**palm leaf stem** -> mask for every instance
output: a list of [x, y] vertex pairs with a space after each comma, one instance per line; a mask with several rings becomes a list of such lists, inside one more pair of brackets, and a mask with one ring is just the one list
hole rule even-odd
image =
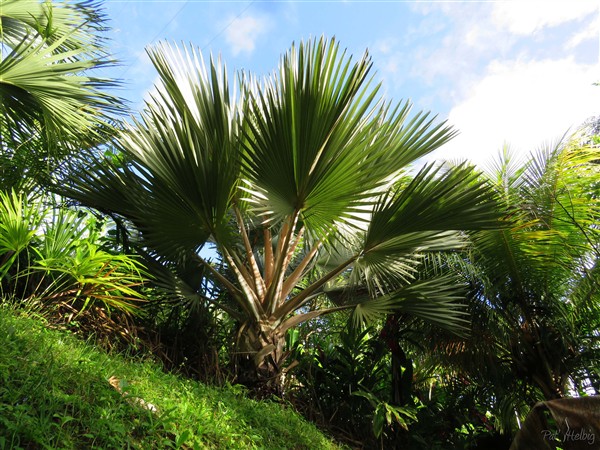
[[272, 311], [277, 304], [281, 292], [286, 269], [291, 259], [290, 250], [290, 245], [292, 241], [294, 230], [297, 224], [299, 216], [299, 211], [295, 210], [284, 222], [280, 235], [280, 240], [278, 244], [275, 256], [273, 278], [271, 283], [267, 288], [267, 293], [265, 297], [265, 302], [268, 311]]
[[222, 284], [223, 286], [230, 294], [248, 315], [251, 316], [252, 314], [248, 307], [248, 303], [243, 300], [243, 293], [232, 283], [218, 271], [208, 262], [201, 257], [195, 254], [195, 258], [205, 267], [210, 271], [215, 280]]
[[263, 227], [264, 249], [264, 277], [265, 285], [268, 286], [271, 284], [273, 275], [274, 265], [274, 260], [272, 238], [271, 232], [268, 226]]
[[321, 309], [313, 311], [306, 313], [298, 314], [294, 315], [283, 322], [277, 329], [280, 334], [284, 335], [286, 331], [308, 320], [328, 314], [345, 310], [350, 309], [356, 305], [347, 305], [330, 308]]
[[256, 297], [257, 300], [258, 298], [257, 294], [255, 290], [253, 278], [251, 274], [239, 255], [235, 252], [225, 248], [222, 252], [229, 265], [234, 272], [237, 278], [239, 278], [241, 284], [246, 285], [249, 290], [253, 291], [251, 297]]
[[284, 289], [286, 279], [285, 276], [290, 263], [300, 241], [304, 233], [305, 229], [303, 226], [294, 237], [292, 234], [292, 242], [288, 245], [288, 249], [286, 252], [281, 273], [282, 275], [279, 282], [275, 296], [271, 300], [269, 304], [269, 311], [272, 315], [278, 306], [279, 307], [285, 300], [287, 296]]
[[322, 241], [318, 240], [312, 247], [308, 253], [294, 270], [288, 277], [284, 282], [282, 290], [282, 297], [284, 300], [303, 277], [304, 277], [306, 273], [305, 270], [308, 266], [313, 260], [318, 251], [322, 246]]
[[244, 295], [240, 298], [247, 304], [247, 309], [256, 320], [260, 320], [264, 315], [262, 305], [258, 298], [256, 293], [252, 288], [251, 283], [245, 277], [244, 273], [248, 273], [246, 268], [239, 263], [241, 267], [238, 267], [238, 263], [226, 249], [222, 249], [222, 253], [229, 265], [231, 270], [233, 271], [242, 289]]
[[323, 287], [326, 283], [334, 278], [348, 268], [353, 263], [357, 260], [360, 255], [354, 255], [348, 259], [304, 289], [297, 295], [277, 308], [275, 312], [275, 317], [284, 317], [288, 314], [304, 305], [310, 298], [309, 297]]
[[230, 307], [223, 303], [215, 300], [215, 299], [203, 296], [199, 296], [204, 300], [212, 304], [221, 309], [230, 315], [234, 319], [242, 323], [246, 318], [245, 316], [235, 309]]
[[264, 280], [260, 273], [260, 271], [250, 243], [249, 239], [241, 213], [237, 205], [234, 205], [233, 208], [241, 235], [242, 237], [246, 253], [246, 258], [250, 265], [252, 273], [256, 293], [259, 299], [263, 299], [265, 294], [266, 288]]

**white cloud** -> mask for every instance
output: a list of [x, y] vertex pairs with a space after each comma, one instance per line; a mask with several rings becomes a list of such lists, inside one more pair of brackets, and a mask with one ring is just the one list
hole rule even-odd
[[588, 40], [594, 39], [599, 40], [600, 38], [600, 19], [598, 16], [595, 20], [591, 21], [589, 25], [581, 30], [570, 38], [568, 42], [564, 45], [566, 50], [572, 50], [582, 43]]
[[259, 37], [267, 32], [269, 27], [269, 22], [265, 17], [251, 16], [245, 16], [247, 17], [233, 19], [226, 28], [225, 34], [225, 38], [228, 44], [230, 44], [232, 51], [235, 56], [242, 52], [250, 54], [255, 48], [256, 42]]
[[573, 130], [589, 117], [600, 114], [600, 87], [593, 85], [600, 77], [597, 66], [576, 64], [571, 57], [560, 60], [493, 62], [488, 66], [487, 75], [472, 86], [464, 100], [452, 108], [448, 119], [462, 134], [433, 154], [431, 159], [469, 159], [477, 163], [488, 161], [506, 142], [523, 153], [535, 150], [543, 143], [560, 137], [571, 128]]
[[532, 0], [504, 1], [494, 3], [492, 18], [496, 25], [518, 35], [525, 35], [533, 33], [547, 27], [551, 27], [575, 20], [585, 18], [591, 14], [598, 12], [599, 5], [596, 0], [553, 0], [536, 1]]
[[[481, 78], [483, 69], [490, 59], [515, 59], [517, 52], [526, 53], [529, 58], [547, 58], [550, 53], [557, 59], [566, 57], [580, 44], [591, 39], [600, 33], [598, 18], [600, 11], [600, 0], [505, 0], [492, 2], [433, 3], [423, 11], [427, 20], [434, 18], [441, 23], [445, 23], [447, 32], [443, 40], [430, 41], [425, 34], [420, 43], [414, 45], [417, 64], [413, 64], [412, 76], [418, 77], [435, 85], [439, 83], [440, 77], [451, 80], [457, 85], [456, 92], [462, 93], [461, 85], [472, 82], [471, 77]], [[566, 24], [570, 26], [559, 30], [555, 27]]]

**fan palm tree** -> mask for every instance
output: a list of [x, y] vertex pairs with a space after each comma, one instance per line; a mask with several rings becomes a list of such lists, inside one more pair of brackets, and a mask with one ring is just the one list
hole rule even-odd
[[20, 187], [25, 182], [53, 170], [64, 156], [103, 141], [111, 118], [122, 106], [119, 100], [103, 91], [116, 83], [109, 80], [89, 75], [91, 71], [112, 63], [107, 54], [102, 36], [104, 18], [95, 2], [0, 0], [0, 188], [7, 190], [11, 187]]
[[[407, 182], [407, 166], [447, 142], [455, 133], [423, 112], [411, 116], [409, 101], [393, 106], [381, 100], [369, 74], [372, 63], [367, 53], [355, 63], [334, 40], [319, 39], [295, 46], [281, 58], [279, 71], [261, 83], [248, 74], [240, 74], [239, 98], [232, 93], [223, 64], [213, 59], [206, 65], [197, 51], [162, 44], [148, 51], [161, 79], [143, 113], [118, 139], [122, 163], [116, 166], [110, 159], [98, 159], [85, 167], [75, 167], [60, 191], [84, 204], [129, 220], [140, 231], [140, 247], [158, 262], [197, 267], [196, 271], [220, 289], [221, 293], [205, 300], [216, 303], [239, 321], [239, 352], [248, 355], [260, 377], [270, 378], [281, 372], [286, 331], [302, 322], [338, 310], [351, 309], [356, 323], [372, 320], [398, 307], [456, 331], [466, 323], [459, 304], [459, 283], [448, 277], [416, 282], [415, 276], [424, 253], [465, 248], [466, 239], [460, 230], [498, 227], [498, 215], [493, 192], [467, 165], [443, 172], [427, 165]], [[313, 301], [334, 286], [337, 290], [330, 305]], [[196, 289], [179, 283], [180, 290], [189, 294]], [[200, 252], [207, 245], [214, 253]]]
[[538, 401], [555, 399], [580, 393], [598, 393], [600, 346], [600, 304], [598, 270], [600, 239], [598, 232], [599, 207], [597, 193], [599, 177], [597, 149], [579, 146], [573, 141], [562, 141], [557, 145], [533, 154], [526, 163], [519, 163], [506, 149], [487, 174], [515, 222], [510, 228], [475, 232], [469, 259], [452, 257], [448, 259], [451, 269], [461, 271], [470, 284], [472, 327], [469, 340], [436, 341], [437, 355], [455, 368], [454, 374], [467, 382], [467, 387], [479, 386], [480, 402], [489, 400], [507, 428], [515, 427], [515, 410], [523, 420], [528, 410]]

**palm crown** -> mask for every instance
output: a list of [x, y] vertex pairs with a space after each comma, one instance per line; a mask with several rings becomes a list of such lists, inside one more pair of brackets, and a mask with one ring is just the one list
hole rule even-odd
[[[191, 49], [181, 49], [164, 44], [148, 51], [161, 79], [139, 120], [135, 120], [117, 141], [125, 164], [117, 165], [108, 160], [96, 161], [72, 174], [63, 192], [90, 206], [127, 218], [141, 231], [141, 245], [160, 262], [196, 261], [199, 270], [236, 301], [235, 308], [219, 303], [243, 324], [242, 343], [260, 369], [279, 369], [285, 331], [303, 321], [334, 310], [352, 308], [357, 323], [402, 307], [444, 326], [457, 327], [462, 317], [456, 306], [457, 284], [448, 278], [415, 281], [420, 258], [428, 252], [462, 249], [466, 240], [459, 230], [498, 227], [498, 215], [493, 192], [465, 165], [442, 171], [427, 165], [413, 177], [406, 176], [408, 165], [447, 142], [455, 133], [424, 112], [411, 116], [409, 101], [393, 106], [381, 100], [370, 73], [371, 61], [367, 53], [355, 63], [334, 40], [319, 39], [295, 46], [282, 58], [278, 72], [261, 83], [246, 74], [240, 74], [238, 96], [233, 94], [222, 63], [212, 59], [205, 65], [200, 54]], [[310, 300], [327, 291], [333, 292], [330, 308], [307, 308]], [[208, 243], [214, 245], [222, 266], [215, 266], [198, 253]]]

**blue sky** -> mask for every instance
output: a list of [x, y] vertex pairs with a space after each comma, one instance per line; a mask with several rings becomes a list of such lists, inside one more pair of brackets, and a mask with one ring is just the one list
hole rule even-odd
[[141, 109], [143, 97], [156, 80], [155, 72], [144, 51], [145, 47], [162, 40], [193, 44], [207, 54], [221, 55], [230, 71], [241, 69], [260, 75], [269, 73], [276, 68], [281, 55], [295, 42], [323, 35], [335, 38], [357, 58], [367, 49], [373, 58], [376, 79], [382, 82], [385, 97], [392, 100], [412, 99], [416, 110], [430, 110], [456, 127], [461, 134], [434, 155], [438, 159], [468, 158], [479, 163], [486, 161], [507, 142], [517, 151], [525, 153], [555, 139], [592, 116], [600, 116], [600, 87], [592, 84], [600, 81], [600, 0], [422, 1], [162, 1], [104, 0], [104, 7], [113, 29], [110, 33], [112, 51], [122, 65], [110, 74], [127, 82], [121, 95], [133, 102], [134, 108]]

